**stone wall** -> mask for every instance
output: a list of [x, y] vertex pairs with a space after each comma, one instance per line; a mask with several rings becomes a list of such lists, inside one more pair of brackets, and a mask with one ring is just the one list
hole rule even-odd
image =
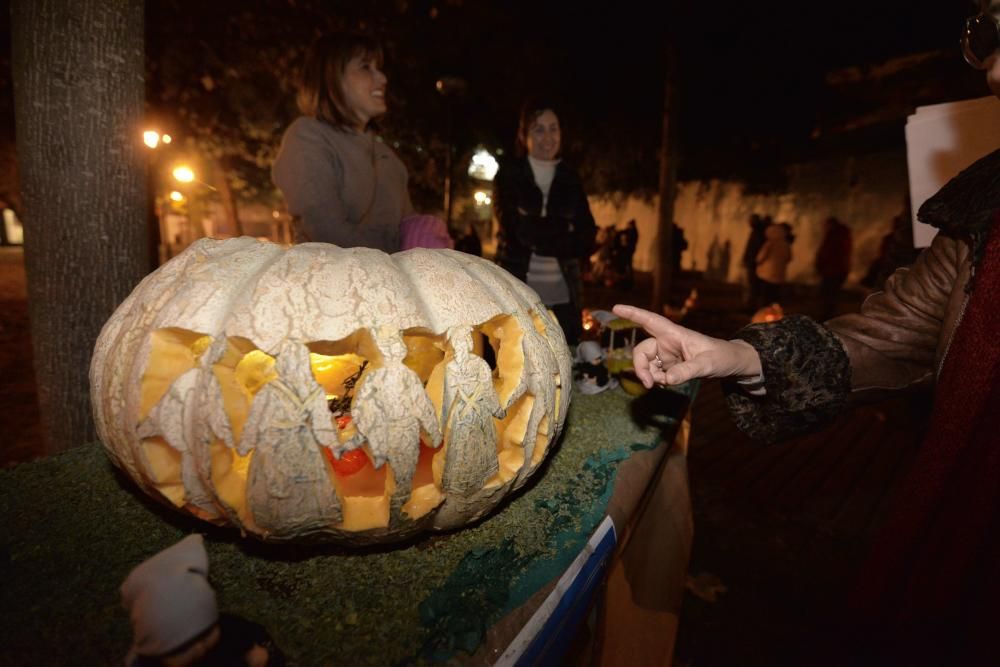
[[[787, 186], [784, 191], [767, 193], [748, 192], [745, 183], [733, 181], [682, 182], [678, 184], [674, 220], [684, 231], [689, 247], [682, 257], [682, 269], [704, 271], [709, 268], [711, 277], [736, 282], [742, 278], [741, 258], [749, 232], [748, 219], [752, 212], [771, 216], [776, 222], [790, 222], [796, 236], [789, 273], [789, 282], [812, 283], [819, 281], [813, 268], [813, 257], [822, 238], [823, 222], [830, 215], [837, 216], [853, 230], [854, 248], [849, 284], [860, 280], [877, 254], [881, 239], [892, 230], [892, 219], [903, 210], [908, 193], [905, 149], [855, 157], [839, 158], [789, 166], [786, 172]], [[640, 240], [633, 265], [640, 271], [652, 271], [655, 261], [658, 201], [616, 196], [590, 197], [591, 207], [598, 225], [622, 227], [633, 217], [637, 222]], [[724, 248], [727, 241], [729, 245], [729, 261], [724, 268], [709, 267], [710, 250], [715, 258], [726, 255], [713, 250]]]

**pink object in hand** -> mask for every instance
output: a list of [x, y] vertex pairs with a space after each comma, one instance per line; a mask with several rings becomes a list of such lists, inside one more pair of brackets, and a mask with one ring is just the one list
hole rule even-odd
[[439, 218], [429, 215], [411, 215], [402, 219], [400, 226], [400, 246], [402, 251], [413, 248], [454, 248], [454, 243], [449, 234], [445, 222]]

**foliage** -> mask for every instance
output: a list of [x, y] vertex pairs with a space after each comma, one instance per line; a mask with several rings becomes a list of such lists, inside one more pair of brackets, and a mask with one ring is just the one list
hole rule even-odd
[[[593, 53], [566, 77], [567, 61], [552, 55], [560, 48], [572, 49], [573, 34], [563, 31], [556, 44], [548, 42], [522, 21], [529, 3], [469, 3], [453, 0], [437, 5], [426, 2], [361, 3], [308, 0], [259, 0], [253, 3], [228, 0], [207, 4], [180, 0], [155, 0], [147, 6], [148, 101], [150, 117], [182, 140], [183, 149], [201, 158], [200, 169], [217, 180], [223, 173], [235, 194], [243, 200], [281, 201], [268, 174], [283, 132], [297, 114], [294, 103], [295, 77], [306, 47], [314, 36], [329, 29], [371, 30], [384, 42], [390, 112], [379, 123], [379, 135], [394, 148], [409, 169], [411, 194], [417, 209], [433, 211], [441, 206], [448, 149], [452, 150], [452, 171], [459, 184], [464, 178], [463, 162], [479, 144], [491, 150], [512, 150], [519, 106], [526, 97], [551, 92], [566, 127], [566, 155], [578, 165], [590, 192], [651, 190], [656, 187], [660, 116], [654, 112], [646, 122], [635, 122], [635, 109], [605, 95], [594, 94], [594, 104], [579, 109], [573, 99], [606, 84], [611, 65], [603, 54]], [[443, 95], [434, 87], [437, 79], [454, 76], [467, 84], [459, 94]], [[660, 98], [659, 65], [655, 63], [649, 76], [655, 98]], [[538, 63], [528, 74], [515, 63]]]
[[147, 4], [147, 96], [150, 116], [167, 131], [182, 139], [183, 146], [203, 162], [198, 166], [203, 171], [222, 171], [234, 192], [245, 199], [268, 198], [274, 195], [268, 172], [280, 142], [281, 133], [294, 116], [292, 67], [301, 53], [303, 38], [323, 23], [314, 23], [316, 15], [295, 11], [292, 3], [282, 0], [268, 1], [252, 6], [233, 0], [197, 4], [180, 0], [161, 0]]

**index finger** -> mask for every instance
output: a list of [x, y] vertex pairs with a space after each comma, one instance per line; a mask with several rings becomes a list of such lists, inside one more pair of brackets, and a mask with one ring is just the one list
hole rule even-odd
[[632, 321], [640, 325], [648, 332], [655, 335], [659, 333], [666, 333], [676, 331], [676, 326], [667, 318], [647, 310], [633, 306], [624, 304], [616, 304], [612, 310], [616, 315]]

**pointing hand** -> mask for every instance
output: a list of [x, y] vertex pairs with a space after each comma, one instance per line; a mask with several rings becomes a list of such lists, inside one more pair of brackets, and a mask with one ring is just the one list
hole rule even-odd
[[761, 375], [761, 362], [758, 354], [752, 346], [741, 340], [727, 341], [707, 336], [681, 326], [658, 314], [632, 306], [619, 304], [614, 306], [613, 312], [620, 317], [628, 319], [642, 326], [652, 337], [639, 342], [633, 350], [633, 361], [636, 374], [646, 388], [651, 388], [653, 384], [668, 385], [677, 385], [694, 378], [754, 377]]

